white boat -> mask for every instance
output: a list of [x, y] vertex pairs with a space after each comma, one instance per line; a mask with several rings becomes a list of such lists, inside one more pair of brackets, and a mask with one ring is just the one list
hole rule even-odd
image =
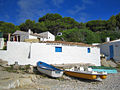
[[107, 77], [107, 73], [105, 72], [96, 72], [91, 70], [93, 69], [89, 68], [88, 69], [86, 72], [83, 67], [78, 68], [74, 68], [74, 67], [70, 69], [66, 69], [64, 72], [66, 75], [79, 78], [89, 79], [93, 80], [106, 79]]
[[63, 74], [63, 70], [61, 70], [52, 66], [40, 61], [38, 62], [37, 63], [37, 67], [38, 71], [47, 75], [51, 77], [56, 78], [61, 77]]

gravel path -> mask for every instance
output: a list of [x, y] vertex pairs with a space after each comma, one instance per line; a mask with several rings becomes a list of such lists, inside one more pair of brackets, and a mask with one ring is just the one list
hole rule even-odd
[[116, 73], [118, 74], [109, 74], [107, 78], [107, 79], [104, 80], [100, 82], [101, 81], [93, 81], [81, 79], [73, 79], [63, 80], [49, 79], [50, 78], [46, 79], [37, 79], [37, 81], [35, 81], [37, 88], [39, 90], [47, 89], [48, 90], [120, 90], [120, 73]]

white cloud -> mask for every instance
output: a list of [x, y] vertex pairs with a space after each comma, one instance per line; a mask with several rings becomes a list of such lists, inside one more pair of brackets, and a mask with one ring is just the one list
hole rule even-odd
[[[88, 7], [88, 5], [92, 5], [93, 3], [93, 1], [91, 0], [82, 0], [82, 2], [81, 3], [74, 6], [73, 7], [72, 9], [66, 11], [70, 14], [73, 15], [74, 15], [74, 16], [79, 18], [80, 21], [85, 22], [87, 17], [88, 17], [88, 14], [83, 10], [86, 10]], [[81, 4], [81, 5], [80, 6], [80, 4]]]
[[77, 4], [74, 8], [74, 9], [66, 11], [72, 15], [76, 15], [77, 14], [81, 11], [82, 11], [86, 9], [85, 5], [79, 6]]
[[45, 1], [47, 0], [35, 0], [37, 1], [33, 0], [19, 0], [18, 3], [18, 5], [20, 9], [19, 8], [18, 21], [16, 22], [20, 23], [23, 22], [27, 19], [33, 19], [37, 17], [39, 18], [39, 17], [43, 15], [47, 12], [51, 10], [49, 8]]
[[82, 22], [85, 22], [89, 16], [87, 13], [81, 12], [79, 16], [79, 20]]
[[63, 0], [52, 0], [53, 4], [57, 7], [60, 7], [60, 3], [61, 4], [65, 1]]

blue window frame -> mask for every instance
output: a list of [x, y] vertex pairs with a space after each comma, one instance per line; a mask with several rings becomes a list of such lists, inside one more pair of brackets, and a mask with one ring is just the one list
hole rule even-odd
[[89, 48], [87, 50], [89, 54], [91, 51], [91, 49]]
[[55, 52], [62, 52], [62, 47], [55, 47]]

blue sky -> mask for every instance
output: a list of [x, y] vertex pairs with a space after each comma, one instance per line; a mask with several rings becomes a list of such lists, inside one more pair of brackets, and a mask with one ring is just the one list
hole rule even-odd
[[39, 18], [48, 13], [57, 13], [63, 16], [64, 17], [71, 17], [75, 19], [76, 21], [81, 22], [86, 22], [92, 20], [100, 20], [98, 19], [104, 20], [108, 20], [112, 15], [116, 15], [116, 14], [120, 13], [120, 0], [0, 0], [0, 21], [10, 22], [16, 24], [14, 25], [18, 25], [22, 23], [27, 19], [35, 20], [37, 22]]

